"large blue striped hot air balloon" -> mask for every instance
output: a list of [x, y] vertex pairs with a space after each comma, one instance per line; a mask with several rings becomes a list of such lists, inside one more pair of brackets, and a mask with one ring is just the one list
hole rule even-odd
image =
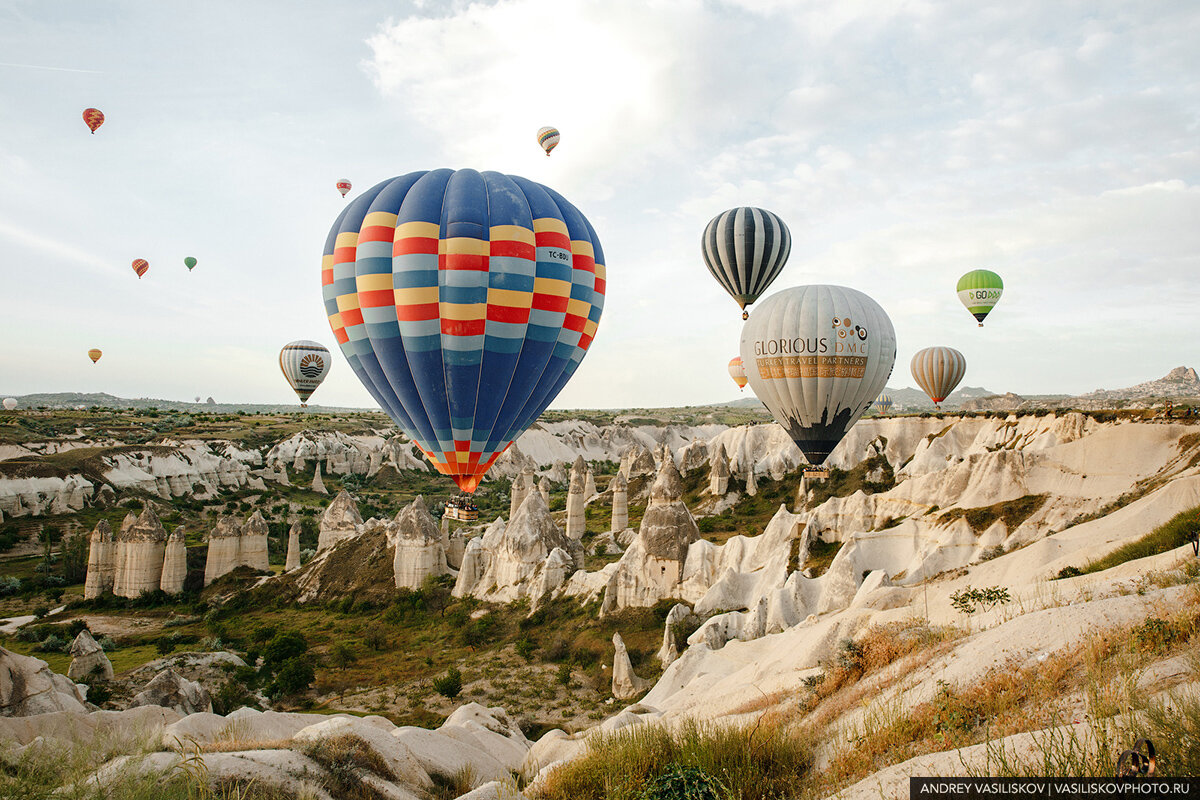
[[411, 173], [380, 183], [350, 202], [329, 231], [322, 266], [323, 296], [331, 327], [350, 366], [383, 409], [416, 443], [439, 471], [452, 477], [462, 490], [472, 492], [495, 460], [549, 405], [578, 367], [595, 334], [604, 303], [605, 263], [595, 230], [575, 207], [549, 188], [520, 177], [491, 172], [441, 169]]

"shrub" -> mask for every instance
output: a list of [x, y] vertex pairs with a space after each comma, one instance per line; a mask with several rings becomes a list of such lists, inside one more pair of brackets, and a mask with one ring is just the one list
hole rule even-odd
[[274, 635], [264, 648], [262, 652], [262, 657], [266, 666], [273, 667], [278, 666], [289, 660], [303, 655], [308, 649], [307, 641], [303, 635], [294, 631], [285, 631]]
[[978, 589], [971, 587], [954, 592], [951, 596], [951, 602], [954, 608], [965, 614], [973, 614], [979, 607], [988, 610], [997, 605], [1008, 603], [1012, 599], [1007, 589], [1003, 587], [996, 586], [983, 589]]
[[515, 652], [527, 662], [532, 661], [533, 654], [538, 648], [537, 643], [532, 639], [527, 636], [524, 636], [515, 643]]
[[310, 687], [315, 677], [314, 668], [308, 660], [298, 657], [293, 657], [285, 661], [280, 667], [275, 677], [271, 694], [275, 696], [296, 694], [306, 690]]
[[556, 681], [561, 685], [565, 686], [569, 685], [571, 678], [571, 671], [569, 663], [562, 663], [558, 668], [556, 675]]
[[460, 670], [455, 667], [451, 667], [446, 674], [433, 680], [433, 688], [439, 694], [449, 699], [453, 699], [461, 693], [462, 687], [462, 678]]
[[641, 800], [722, 800], [727, 790], [717, 779], [697, 767], [672, 765], [668, 770], [650, 781], [642, 793]]

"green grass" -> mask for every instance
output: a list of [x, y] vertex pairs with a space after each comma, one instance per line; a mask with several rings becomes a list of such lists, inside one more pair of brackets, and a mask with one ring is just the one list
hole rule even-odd
[[1099, 572], [1129, 561], [1143, 558], [1174, 550], [1187, 544], [1200, 528], [1200, 505], [1179, 513], [1141, 538], [1124, 545], [1105, 556], [1090, 562], [1081, 568], [1065, 568], [1058, 576], [1062, 577]]
[[960, 518], [965, 519], [973, 531], [978, 534], [984, 532], [998, 520], [1004, 522], [1008, 530], [1012, 531], [1042, 507], [1048, 497], [1047, 493], [1038, 495], [1028, 495], [1012, 500], [983, 507], [950, 509], [939, 515], [937, 522], [941, 525], [947, 525]]

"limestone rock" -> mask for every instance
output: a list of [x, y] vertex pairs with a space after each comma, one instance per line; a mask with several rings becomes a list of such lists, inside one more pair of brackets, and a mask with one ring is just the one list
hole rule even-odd
[[242, 524], [233, 516], [221, 516], [209, 535], [204, 580], [204, 585], [207, 586], [219, 577], [231, 571], [241, 564], [241, 552]]
[[619, 633], [614, 633], [612, 641], [615, 649], [612, 680], [612, 695], [618, 699], [625, 700], [638, 696], [650, 686], [650, 682], [637, 676], [633, 671], [626, 647]]
[[625, 453], [622, 457], [619, 471], [629, 480], [643, 476], [655, 475], [656, 468], [654, 457], [647, 448], [635, 442]]
[[426, 507], [423, 498], [419, 495], [414, 501], [399, 512], [389, 530], [389, 537], [395, 549], [393, 567], [396, 588], [406, 587], [412, 589], [419, 589], [427, 576], [447, 574], [449, 570], [442, 538], [438, 526]]
[[240, 563], [257, 571], [265, 572], [270, 570], [268, 558], [268, 543], [269, 529], [267, 524], [260, 512], [256, 510], [243, 525], [239, 555]]
[[111, 663], [101, 647], [86, 628], [77, 635], [72, 644], [68, 653], [73, 657], [68, 669], [68, 676], [72, 681], [90, 683], [95, 680], [107, 681], [113, 679], [114, 673]]
[[0, 716], [29, 716], [61, 711], [85, 712], [86, 706], [79, 690], [71, 680], [50, 670], [49, 666], [42, 660], [17, 654], [0, 647]]
[[587, 469], [584, 484], [583, 495], [586, 501], [594, 497], [598, 494], [595, 480], [593, 472], [589, 465]]
[[318, 552], [329, 549], [341, 541], [355, 537], [360, 531], [363, 521], [353, 497], [343, 488], [322, 515], [319, 529]]
[[172, 709], [182, 715], [204, 712], [212, 713], [211, 696], [199, 683], [185, 679], [170, 669], [166, 669], [154, 677], [131, 701], [130, 707], [149, 706], [160, 706]]
[[581, 539], [586, 529], [585, 508], [586, 499], [585, 492], [587, 467], [581, 455], [577, 457], [571, 470], [567, 501], [566, 536], [577, 541]]
[[745, 492], [747, 496], [755, 496], [757, 493], [757, 488], [755, 471], [753, 463], [747, 469], [747, 473], [745, 481]]
[[610, 483], [609, 489], [612, 494], [612, 512], [610, 529], [614, 534], [622, 531], [628, 526], [628, 500], [627, 481], [624, 475], [619, 472]]
[[543, 476], [538, 483], [537, 487], [538, 491], [542, 496], [544, 503], [548, 506], [550, 501], [551, 483], [548, 477]]
[[510, 500], [509, 520], [514, 516], [527, 495], [531, 492], [535, 490], [534, 481], [534, 473], [532, 467], [526, 466], [517, 478], [513, 481]]
[[319, 462], [315, 465], [314, 476], [310, 485], [311, 491], [321, 494], [329, 494], [323, 482], [321, 475], [321, 466]]
[[686, 475], [692, 471], [707, 466], [709, 462], [709, 451], [707, 443], [704, 439], [696, 439], [686, 445], [681, 452], [678, 467], [682, 475]]
[[160, 589], [167, 534], [152, 507], [146, 506], [141, 514], [129, 525], [124, 524], [117, 536], [117, 548], [116, 571], [114, 579], [114, 595], [135, 599], [144, 592], [152, 592]]
[[187, 564], [186, 549], [183, 526], [179, 526], [168, 538], [165, 548], [163, 566], [160, 582], [160, 589], [167, 594], [179, 594], [183, 591], [187, 573]]
[[107, 520], [101, 519], [91, 533], [90, 540], [88, 564], [84, 590], [85, 600], [99, 597], [103, 592], [112, 592], [115, 574], [115, 556], [112, 530]]
[[289, 530], [288, 545], [285, 564], [285, 571], [291, 571], [301, 566], [300, 551], [300, 535], [302, 528], [300, 521], [295, 521]]
[[619, 555], [624, 552], [623, 548], [618, 542], [615, 535], [612, 531], [607, 531], [597, 535], [592, 542], [593, 553], [598, 556], [611, 555]]
[[709, 493], [719, 497], [724, 495], [728, 490], [730, 471], [729, 461], [723, 444], [720, 444], [710, 460], [710, 480]]
[[691, 608], [684, 604], [676, 604], [667, 614], [664, 625], [663, 642], [657, 656], [665, 669], [679, 657], [676, 633], [676, 626], [682, 624], [690, 618], [695, 618]]

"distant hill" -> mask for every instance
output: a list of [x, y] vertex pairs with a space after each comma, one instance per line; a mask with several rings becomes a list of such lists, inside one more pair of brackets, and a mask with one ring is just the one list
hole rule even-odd
[[[186, 412], [233, 413], [283, 413], [302, 411], [298, 403], [284, 404], [218, 403], [209, 398], [200, 403], [147, 398], [123, 398], [104, 393], [39, 393], [24, 395], [7, 395], [0, 391], [0, 396], [15, 398], [23, 409], [43, 407], [53, 409], [67, 409], [99, 407], [109, 409], [151, 409]], [[311, 413], [363, 413], [380, 410], [370, 408], [338, 407], [310, 404], [306, 410]]]

